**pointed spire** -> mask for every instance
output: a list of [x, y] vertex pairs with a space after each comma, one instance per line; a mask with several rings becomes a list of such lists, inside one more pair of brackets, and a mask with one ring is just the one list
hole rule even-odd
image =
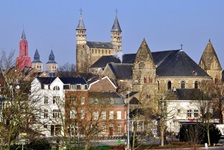
[[144, 38], [140, 46], [136, 55], [136, 59], [134, 60], [137, 62], [145, 60], [145, 61], [148, 60], [152, 60], [153, 62], [153, 58], [151, 52], [145, 39], [146, 38]]
[[80, 9], [80, 17], [78, 25], [76, 29], [85, 29], [84, 20], [83, 22], [82, 13], [82, 9]]
[[21, 40], [24, 40], [22, 41], [26, 40], [26, 36], [23, 28], [22, 37], [21, 35]]
[[34, 55], [34, 59], [33, 62], [42, 62], [40, 60], [40, 56], [38, 51], [37, 48]]
[[47, 63], [56, 63], [54, 54], [52, 50], [51, 51], [49, 57], [49, 59]]
[[209, 40], [202, 55], [200, 60], [200, 64], [204, 64], [204, 68], [202, 65], [201, 67], [206, 70], [211, 70], [212, 68], [212, 64], [214, 61], [218, 63], [217, 64], [216, 69], [221, 69], [221, 66], [218, 58], [214, 48], [210, 39]]
[[112, 25], [112, 30], [110, 31], [115, 31], [122, 32], [118, 19], [117, 15], [116, 15], [113, 26]]

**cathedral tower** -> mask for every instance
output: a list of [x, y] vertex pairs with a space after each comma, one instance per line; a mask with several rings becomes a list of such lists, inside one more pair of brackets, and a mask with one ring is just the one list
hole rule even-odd
[[51, 76], [55, 76], [55, 72], [56, 74], [58, 69], [58, 64], [56, 63], [54, 54], [52, 50], [51, 51], [49, 57], [49, 59], [46, 65], [46, 70], [50, 75]]
[[28, 43], [26, 39], [26, 36], [24, 30], [23, 30], [20, 42], [19, 55], [16, 59], [16, 67], [20, 70], [21, 70], [25, 67], [31, 67], [31, 59], [28, 55]]
[[87, 61], [86, 45], [87, 41], [86, 40], [86, 30], [83, 19], [82, 18], [82, 14], [81, 12], [79, 22], [77, 27], [76, 30], [76, 66], [77, 72], [87, 72], [87, 64], [86, 66], [88, 59]]
[[111, 30], [111, 42], [114, 47], [116, 51], [117, 52], [121, 52], [122, 50], [122, 34], [121, 36], [122, 31], [119, 23], [117, 15], [116, 16], [116, 17], [114, 21], [114, 23]]
[[34, 68], [38, 71], [36, 72], [43, 72], [43, 65], [41, 61], [40, 60], [40, 56], [38, 50], [36, 49], [34, 56], [34, 60], [32, 62], [32, 68]]
[[222, 68], [221, 66], [218, 58], [214, 48], [210, 40], [209, 40], [201, 57], [199, 64], [200, 67], [205, 70], [206, 73], [212, 77], [214, 83], [218, 83], [221, 82], [222, 78]]

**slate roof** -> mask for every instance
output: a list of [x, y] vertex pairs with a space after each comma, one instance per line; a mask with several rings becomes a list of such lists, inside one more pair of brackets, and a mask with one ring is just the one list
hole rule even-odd
[[45, 84], [50, 84], [54, 81], [56, 77], [37, 77], [37, 79], [38, 79], [40, 83]]
[[90, 48], [98, 48], [109, 49], [113, 49], [113, 45], [109, 42], [97, 42], [87, 41], [87, 46]]
[[210, 77], [203, 69], [199, 67], [199, 65], [194, 62], [184, 51], [180, 50], [178, 52], [174, 53], [170, 53], [170, 55], [166, 57], [163, 61], [160, 61], [161, 64], [159, 64], [157, 69], [156, 70], [157, 77], [158, 76], [199, 76]]
[[111, 31], [115, 31], [122, 32], [118, 19], [117, 15], [114, 21], [114, 23], [112, 27]]
[[26, 36], [24, 30], [23, 30], [21, 38], [22, 41], [26, 40]]
[[34, 56], [34, 61], [33, 59], [32, 63], [41, 63], [40, 58], [40, 56], [38, 50], [36, 49]]
[[65, 78], [60, 78], [61, 81], [65, 84], [87, 84], [87, 83], [84, 78], [80, 77], [75, 77], [77, 78], [71, 77], [67, 77]]
[[[200, 68], [198, 64], [193, 61], [183, 50], [167, 50], [169, 51], [164, 51], [152, 52], [153, 59], [156, 66], [156, 74], [159, 76], [197, 76], [210, 77], [204, 70]], [[126, 54], [124, 55], [123, 56], [123, 63], [134, 63], [136, 54]]]
[[121, 63], [120, 59], [114, 56], [115, 55], [112, 55], [108, 56], [103, 56], [98, 59], [95, 63], [90, 66], [90, 68], [104, 68], [107, 64], [112, 62], [117, 63]]
[[78, 25], [76, 29], [85, 29], [84, 21], [83, 20], [82, 16], [81, 14]]
[[135, 60], [136, 54], [124, 54], [122, 57], [122, 63], [132, 63], [133, 64]]
[[168, 98], [166, 99], [173, 100], [208, 100], [212, 98], [207, 97], [209, 96], [205, 94], [199, 89], [176, 89], [176, 90], [168, 94], [170, 95], [166, 97]]
[[107, 101], [111, 99], [109, 98], [113, 98], [114, 102], [113, 105], [125, 105], [124, 100], [122, 96], [116, 92], [89, 92], [88, 98], [89, 96], [89, 102], [90, 104], [94, 104], [95, 103], [95, 99], [96, 97], [99, 101], [99, 103], [104, 104], [109, 104], [109, 101]]
[[132, 79], [132, 72], [133, 64], [129, 64], [117, 63], [109, 63], [108, 65], [118, 80], [119, 79]]
[[[87, 83], [84, 78], [79, 77], [77, 78], [70, 77], [66, 78], [58, 78], [65, 84], [87, 84]], [[50, 84], [57, 78], [55, 77], [37, 77], [37, 79], [38, 79], [40, 83], [45, 84]]]
[[55, 58], [55, 56], [52, 50], [51, 51], [49, 57], [49, 59], [47, 63], [47, 64], [50, 63], [56, 63]]

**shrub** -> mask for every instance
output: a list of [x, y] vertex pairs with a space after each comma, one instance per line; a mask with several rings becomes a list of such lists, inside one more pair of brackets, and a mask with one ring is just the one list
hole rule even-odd
[[[190, 124], [182, 125], [180, 129], [179, 135], [180, 141], [185, 142], [195, 143], [199, 144], [208, 143], [207, 132], [206, 128], [206, 124], [201, 124], [197, 123], [199, 124]], [[221, 135], [219, 131], [215, 126], [214, 124], [210, 124], [209, 126], [210, 140], [211, 144], [216, 143], [218, 143], [219, 140]]]

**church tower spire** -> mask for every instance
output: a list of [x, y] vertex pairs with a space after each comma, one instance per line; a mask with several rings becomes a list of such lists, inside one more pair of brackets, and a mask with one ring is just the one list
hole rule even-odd
[[152, 54], [145, 39], [144, 38], [137, 52], [134, 64], [133, 65], [133, 73], [132, 71], [133, 76], [133, 80], [132, 91], [140, 91], [139, 94], [139, 100], [141, 101], [150, 102], [150, 107], [151, 105], [154, 110], [157, 107], [156, 102], [153, 97], [155, 96], [156, 86], [156, 67], [153, 59]]
[[212, 77], [214, 82], [216, 83], [221, 82], [222, 78], [222, 68], [221, 66], [218, 58], [214, 48], [210, 39], [209, 40], [201, 57], [199, 64], [199, 66], [203, 69]]
[[34, 68], [38, 71], [36, 72], [42, 72], [43, 70], [43, 65], [41, 61], [40, 60], [40, 56], [38, 50], [36, 49], [34, 56], [34, 60], [32, 62], [32, 68]]
[[76, 29], [76, 44], [86, 44], [86, 30], [82, 16], [82, 8], [80, 11], [80, 16], [78, 25]]
[[23, 30], [20, 41], [19, 54], [19, 55], [16, 59], [16, 67], [20, 70], [21, 70], [25, 67], [31, 67], [31, 59], [28, 55], [28, 43], [26, 39], [26, 36], [24, 30]]
[[112, 25], [111, 34], [111, 42], [114, 47], [115, 48], [117, 52], [121, 52], [122, 50], [122, 34], [121, 36], [122, 31], [118, 20], [117, 13], [117, 9], [116, 11], [116, 15], [113, 26]]
[[82, 16], [82, 8], [80, 11], [80, 16], [78, 25], [76, 29], [76, 69], [77, 69], [76, 71], [80, 73], [81, 72], [87, 72], [87, 65], [84, 64], [87, 64], [88, 60], [87, 61], [86, 43], [87, 45], [86, 36], [86, 30]]
[[55, 76], [56, 72], [57, 74], [58, 65], [55, 60], [55, 56], [52, 50], [51, 51], [49, 57], [49, 59], [46, 65], [46, 71], [48, 72], [50, 76]]

